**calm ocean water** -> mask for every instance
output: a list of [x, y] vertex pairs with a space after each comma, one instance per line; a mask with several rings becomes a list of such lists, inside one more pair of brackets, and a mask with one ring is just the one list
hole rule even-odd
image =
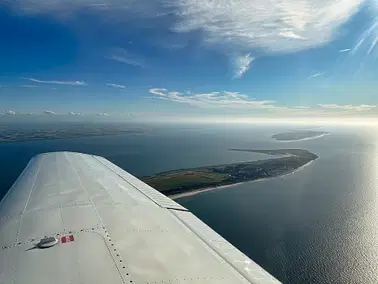
[[36, 141], [0, 144], [0, 198], [4, 195], [32, 156], [41, 152], [69, 150], [102, 155], [136, 176], [143, 176], [166, 170], [251, 160], [265, 158], [262, 154], [228, 152], [227, 148], [262, 148], [266, 149], [289, 148], [300, 148], [310, 150], [321, 157], [317, 160], [298, 172], [266, 181], [242, 184], [237, 186], [184, 198], [179, 201], [228, 240], [284, 283], [378, 283], [378, 132], [372, 128], [321, 128], [332, 131], [331, 135], [318, 139], [291, 143], [277, 142], [270, 138], [272, 134], [295, 127], [258, 127], [231, 125], [221, 126], [153, 127], [148, 133], [122, 136], [87, 138], [64, 140]]

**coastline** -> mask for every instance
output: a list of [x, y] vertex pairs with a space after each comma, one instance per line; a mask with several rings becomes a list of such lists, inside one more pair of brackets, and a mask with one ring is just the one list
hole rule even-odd
[[84, 138], [91, 138], [117, 136], [121, 136], [135, 134], [143, 134], [146, 132], [132, 132], [126, 133], [125, 131], [125, 133], [105, 134], [96, 134], [77, 136], [60, 137], [36, 138], [25, 139], [15, 140], [0, 140], [0, 144], [17, 143], [23, 143], [39, 141], [44, 141], [63, 140], [79, 139]]
[[206, 192], [222, 189], [227, 188], [234, 186], [243, 184], [251, 182], [255, 182], [260, 181], [265, 179], [257, 179], [257, 180], [242, 182], [240, 182], [232, 184], [219, 186], [211, 187], [206, 188], [198, 189], [191, 191], [180, 193], [169, 196], [168, 197], [174, 200], [179, 198], [191, 196]]
[[275, 139], [276, 142], [283, 143], [288, 143], [304, 141], [318, 139], [328, 135], [330, 135], [330, 133], [323, 133], [325, 134], [321, 134], [316, 136], [310, 137], [294, 140], [277, 140]]
[[191, 196], [206, 192], [218, 190], [227, 188], [243, 184], [258, 182], [259, 182], [275, 178], [281, 178], [291, 174], [293, 174], [301, 170], [310, 165], [315, 161], [313, 160], [309, 161], [309, 162], [294, 170], [278, 176], [273, 177], [263, 178], [248, 181], [225, 185], [212, 187], [204, 188], [191, 191], [175, 194], [168, 196], [170, 198], [174, 200], [177, 199]]
[[315, 160], [312, 160], [307, 163], [290, 172], [284, 174], [278, 177], [282, 177], [281, 178], [295, 173], [311, 165]]

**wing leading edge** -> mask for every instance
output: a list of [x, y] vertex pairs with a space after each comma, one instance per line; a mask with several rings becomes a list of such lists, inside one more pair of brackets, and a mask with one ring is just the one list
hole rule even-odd
[[[70, 152], [57, 152], [38, 155], [32, 159], [18, 179], [0, 203], [0, 283], [191, 283], [238, 283], [271, 284], [281, 283], [207, 226], [185, 208], [157, 191], [102, 157]], [[43, 249], [36, 246], [45, 237], [54, 237], [59, 241], [56, 245]]]

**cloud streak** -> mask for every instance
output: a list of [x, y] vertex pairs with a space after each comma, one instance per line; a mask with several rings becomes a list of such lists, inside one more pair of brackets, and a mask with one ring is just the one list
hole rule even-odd
[[[19, 0], [14, 6], [29, 13], [47, 12], [56, 11], [58, 16], [68, 9], [72, 14], [89, 8], [106, 22], [123, 24], [128, 16], [140, 19], [143, 23], [158, 18], [163, 23], [165, 19], [170, 23], [168, 29], [181, 33], [201, 31], [206, 43], [217, 45], [221, 43], [233, 46], [240, 52], [244, 51], [248, 52], [256, 48], [263, 52], [290, 52], [323, 45], [334, 39], [339, 28], [358, 12], [365, 0], [277, 0], [273, 1], [255, 0], [151, 0], [130, 1], [108, 0], [103, 3], [91, 3], [87, 0], [75, 1], [68, 6], [66, 0], [44, 1], [37, 1]], [[107, 58], [128, 64], [143, 67], [138, 60], [117, 54], [111, 53]], [[45, 6], [39, 2], [48, 2]], [[171, 21], [173, 15], [175, 20]], [[102, 12], [106, 8], [106, 13]]]
[[82, 116], [82, 114], [80, 113], [72, 112], [68, 112], [68, 115], [71, 116]]
[[337, 110], [355, 112], [364, 112], [373, 110], [378, 106], [374, 105], [369, 105], [365, 104], [357, 105], [347, 105], [329, 104], [319, 104], [318, 106], [324, 109], [331, 110]]
[[243, 56], [237, 56], [234, 61], [235, 70], [234, 73], [234, 78], [240, 78], [250, 69], [251, 65], [255, 58], [250, 55], [252, 54], [247, 54]]
[[311, 79], [323, 76], [325, 74], [322, 72], [318, 72], [320, 73], [316, 73], [309, 76], [308, 79]]
[[45, 110], [43, 113], [47, 115], [54, 115], [57, 114], [53, 111], [49, 110]]
[[378, 106], [366, 104], [356, 105], [320, 104], [313, 106], [300, 105], [298, 106], [287, 106], [279, 105], [275, 100], [258, 100], [251, 98], [247, 95], [236, 92], [228, 92], [228, 91], [204, 93], [181, 92], [169, 91], [163, 88], [153, 88], [148, 91], [157, 99], [159, 99], [173, 102], [187, 104], [195, 107], [207, 109], [221, 109], [245, 111], [258, 111], [267, 115], [272, 114], [290, 116], [324, 116], [341, 115], [341, 116], [353, 114], [358, 115], [370, 114]]
[[147, 67], [146, 61], [139, 56], [138, 56], [127, 51], [126, 49], [122, 48], [113, 48], [109, 55], [105, 56], [106, 59], [117, 61], [117, 62], [129, 65], [136, 67], [145, 68]]
[[4, 114], [9, 115], [16, 115], [16, 112], [12, 110], [6, 110], [4, 113]]
[[[75, 16], [80, 18], [80, 11], [90, 11], [99, 23], [107, 23], [114, 29], [126, 30], [134, 24], [142, 29], [148, 26], [148, 34], [152, 31], [156, 34], [173, 34], [175, 38], [184, 37], [188, 33], [200, 34], [200, 40], [208, 46], [218, 49], [232, 59], [233, 77], [240, 78], [249, 70], [255, 57], [266, 54], [289, 53], [325, 45], [336, 38], [340, 27], [359, 11], [365, 0], [255, 0], [144, 0], [136, 1], [106, 0], [96, 4], [89, 0], [70, 1], [68, 6], [66, 0], [42, 1], [20, 0], [13, 6], [29, 13], [48, 12], [64, 18], [64, 21], [71, 20], [75, 25]], [[123, 48], [118, 47], [110, 50], [103, 55], [106, 59], [138, 68], [147, 68], [151, 65], [146, 59]], [[173, 44], [166, 42], [157, 45], [179, 48], [188, 44], [174, 41]], [[368, 52], [373, 52], [377, 41], [373, 41]], [[155, 37], [146, 41], [156, 41]], [[242, 54], [235, 58], [234, 54]], [[49, 2], [45, 5], [39, 3]]]
[[21, 87], [26, 88], [39, 88], [39, 86], [33, 85], [21, 85]]
[[41, 80], [33, 78], [22, 78], [31, 81], [35, 83], [46, 84], [50, 84], [65, 85], [82, 86], [88, 85], [83, 81], [61, 81], [53, 80], [51, 81]]
[[126, 89], [126, 86], [118, 84], [108, 83], [104, 84], [109, 87], [111, 87], [121, 89]]
[[247, 95], [236, 92], [230, 92], [226, 91], [218, 92], [205, 93], [193, 94], [194, 93], [186, 94], [178, 92], [170, 92], [165, 89], [153, 88], [148, 91], [159, 99], [166, 100], [179, 103], [183, 103], [198, 107], [207, 108], [216, 108], [225, 107], [229, 109], [265, 109], [274, 108], [276, 107], [272, 104], [276, 102], [272, 100], [264, 100], [260, 101], [253, 99], [249, 98]]
[[256, 48], [273, 52], [290, 52], [323, 45], [332, 40], [338, 28], [357, 12], [364, 0], [322, 0], [318, 1], [306, 0], [268, 1], [262, 0], [220, 0], [216, 1], [202, 0], [169, 0], [171, 5], [180, 11], [181, 20], [173, 29], [178, 32], [186, 32], [200, 30], [205, 33], [207, 42], [212, 43], [227, 43], [250, 48]]
[[310, 107], [308, 106], [294, 106], [295, 109], [301, 109], [305, 110], [306, 109], [310, 109]]
[[359, 39], [354, 47], [351, 52], [351, 54], [355, 54], [356, 53], [360, 50], [366, 51], [367, 49], [367, 54], [370, 54], [375, 48], [378, 42], [378, 17], [375, 17], [371, 24], [370, 25], [361, 35]]

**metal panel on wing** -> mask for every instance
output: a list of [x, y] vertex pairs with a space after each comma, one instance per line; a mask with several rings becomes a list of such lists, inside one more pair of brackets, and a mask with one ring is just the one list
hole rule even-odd
[[143, 182], [125, 171], [102, 157], [93, 156], [111, 170], [116, 173], [136, 189], [140, 191], [153, 201], [160, 206], [164, 208], [169, 208], [179, 210], [187, 211], [187, 209], [174, 201]]

